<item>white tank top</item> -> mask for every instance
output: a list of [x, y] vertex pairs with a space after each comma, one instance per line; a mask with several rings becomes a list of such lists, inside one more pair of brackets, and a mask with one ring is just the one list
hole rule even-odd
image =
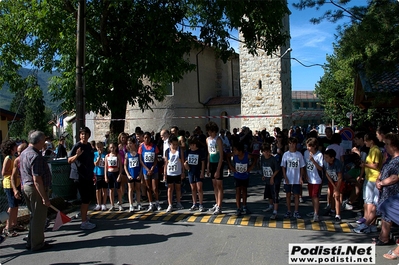
[[170, 150], [170, 148], [167, 156], [168, 160], [167, 169], [167, 175], [172, 176], [177, 176], [182, 174], [182, 166], [180, 156], [180, 148], [178, 148], [176, 152], [173, 155]]

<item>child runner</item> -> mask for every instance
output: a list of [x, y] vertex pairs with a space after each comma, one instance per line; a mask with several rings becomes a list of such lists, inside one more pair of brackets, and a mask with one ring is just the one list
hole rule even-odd
[[328, 188], [330, 191], [330, 196], [329, 200], [331, 205], [330, 215], [335, 216], [335, 223], [341, 223], [340, 211], [342, 199], [342, 192], [344, 188], [343, 179], [342, 168], [342, 164], [340, 160], [336, 158], [336, 153], [333, 149], [329, 149], [324, 152], [324, 160], [323, 167], [325, 171], [329, 184], [328, 183]]
[[304, 176], [304, 171], [305, 163], [303, 157], [301, 153], [297, 151], [297, 146], [298, 140], [294, 137], [290, 137], [288, 141], [289, 146], [289, 150], [283, 154], [281, 165], [282, 170], [284, 179], [284, 187], [286, 194], [287, 213], [284, 218], [292, 218], [291, 207], [291, 191], [294, 195], [295, 201], [295, 211], [293, 217], [298, 219], [302, 218], [301, 217], [298, 211], [299, 207], [299, 203], [300, 187], [303, 181], [302, 176]]
[[277, 187], [279, 187], [281, 183], [281, 176], [279, 179], [278, 177], [280, 169], [280, 166], [274, 156], [271, 155], [271, 145], [268, 143], [264, 143], [261, 147], [262, 157], [261, 155], [260, 164], [262, 171], [262, 178], [265, 182], [264, 199], [269, 198], [269, 207], [265, 211], [269, 211], [273, 209], [273, 212], [270, 219], [275, 220], [277, 215], [279, 201]]
[[136, 191], [137, 209], [138, 211], [142, 210], [141, 203], [141, 197], [140, 193], [142, 172], [141, 165], [139, 159], [139, 155], [137, 152], [137, 146], [135, 138], [128, 138], [127, 145], [128, 152], [126, 153], [125, 158], [124, 167], [127, 174], [128, 182], [128, 192], [129, 208], [129, 212], [134, 212], [134, 205], [133, 207], [134, 200], [134, 191]]
[[118, 205], [119, 211], [123, 211], [123, 208], [120, 202], [122, 202], [122, 194], [120, 191], [120, 182], [118, 182], [118, 178], [120, 174], [122, 168], [122, 164], [119, 153], [117, 144], [114, 143], [109, 144], [109, 149], [110, 153], [106, 155], [105, 160], [105, 169], [104, 167], [105, 175], [105, 182], [108, 183], [110, 203], [111, 203], [110, 211], [115, 210], [114, 201], [114, 193], [115, 189], [117, 190], [118, 200]]
[[[162, 209], [159, 203], [158, 182], [158, 175], [157, 158], [159, 151], [157, 146], [151, 142], [151, 132], [144, 132], [144, 142], [140, 146], [138, 150], [139, 158], [143, 170], [143, 174], [145, 181], [147, 189], [147, 194], [149, 202], [149, 206], [147, 210], [148, 212], [152, 212], [155, 208], [159, 211]], [[153, 192], [155, 197], [155, 203], [153, 203]]]
[[168, 200], [168, 207], [166, 212], [171, 212], [173, 207], [173, 195], [174, 187], [176, 190], [176, 197], [177, 201], [176, 208], [179, 209], [184, 209], [180, 201], [181, 199], [181, 182], [185, 177], [185, 173], [182, 167], [184, 163], [184, 152], [179, 146], [178, 138], [175, 136], [170, 136], [169, 141], [170, 147], [166, 150], [165, 155], [164, 178], [168, 186], [167, 194]]
[[[230, 170], [234, 173], [236, 192], [236, 203], [237, 207], [236, 214], [238, 216], [242, 214], [251, 214], [247, 207], [247, 190], [249, 183], [249, 176], [250, 172], [256, 164], [259, 156], [250, 154], [244, 150], [245, 148], [243, 142], [238, 142], [233, 147], [233, 158], [232, 160], [233, 164], [231, 164], [230, 159], [226, 160], [228, 161]], [[241, 207], [241, 198], [242, 200], [242, 210]], [[251, 164], [249, 163], [251, 158]]]
[[[200, 213], [204, 211], [203, 202], [203, 183], [205, 168], [205, 163], [206, 157], [203, 151], [199, 149], [199, 142], [196, 136], [191, 136], [188, 142], [189, 148], [184, 165], [185, 168], [188, 172], [189, 180], [192, 192], [192, 196], [193, 204], [189, 211], [193, 211], [199, 209]], [[199, 207], [197, 204], [197, 195], [198, 193]]]
[[106, 155], [104, 151], [104, 146], [103, 142], [100, 141], [96, 143], [97, 151], [94, 152], [94, 173], [96, 180], [96, 196], [97, 204], [94, 210], [99, 211], [99, 210], [103, 211], [107, 210], [106, 206], [107, 198], [107, 192], [108, 184], [105, 182], [104, 175], [105, 159]]
[[207, 164], [208, 173], [212, 180], [214, 191], [216, 204], [208, 210], [211, 211], [216, 215], [222, 213], [223, 189], [223, 143], [221, 139], [217, 136], [219, 130], [218, 125], [214, 122], [209, 122], [206, 126], [206, 130], [209, 136], [206, 140], [208, 151], [208, 166]]
[[321, 173], [323, 169], [323, 155], [318, 149], [318, 140], [315, 138], [310, 138], [306, 140], [306, 145], [307, 149], [304, 154], [304, 157], [306, 165], [306, 175], [308, 183], [308, 191], [312, 201], [314, 211], [313, 214], [313, 222], [319, 222], [319, 198], [322, 182]]

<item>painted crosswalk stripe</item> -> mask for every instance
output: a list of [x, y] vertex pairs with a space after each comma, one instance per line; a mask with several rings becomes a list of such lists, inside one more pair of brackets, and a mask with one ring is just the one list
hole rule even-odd
[[259, 216], [258, 216], [255, 221], [254, 227], [255, 226], [259, 227], [263, 226], [263, 217]]
[[205, 216], [201, 218], [200, 222], [202, 223], [206, 223], [210, 221], [209, 220], [211, 217], [211, 215], [205, 215]]
[[236, 220], [237, 220], [237, 216], [236, 215], [232, 215], [227, 221], [227, 224], [231, 224], [229, 225], [234, 224], [235, 224]]
[[244, 226], [248, 226], [250, 218], [250, 217], [251, 216], [247, 215], [243, 217], [240, 224]]
[[222, 222], [223, 218], [226, 214], [221, 214], [217, 215], [218, 216], [214, 219], [213, 223], [219, 223], [220, 224]]

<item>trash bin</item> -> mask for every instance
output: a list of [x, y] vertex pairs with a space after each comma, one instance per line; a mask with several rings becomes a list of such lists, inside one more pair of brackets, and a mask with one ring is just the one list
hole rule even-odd
[[77, 189], [75, 184], [73, 180], [69, 178], [71, 169], [70, 165], [67, 161], [67, 159], [59, 159], [50, 161], [49, 160], [49, 164], [52, 175], [52, 198], [60, 197], [66, 200], [73, 200], [77, 198]]

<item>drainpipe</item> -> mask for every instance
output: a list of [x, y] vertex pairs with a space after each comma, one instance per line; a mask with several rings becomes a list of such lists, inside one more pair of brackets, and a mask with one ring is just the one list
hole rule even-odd
[[[210, 112], [209, 107], [206, 106], [204, 102], [201, 102], [200, 91], [200, 82], [199, 65], [199, 54], [203, 52], [204, 49], [202, 48], [196, 55], [196, 60], [197, 78], [197, 89], [198, 103], [202, 104], [203, 106], [207, 108], [207, 116], [210, 116]], [[209, 122], [209, 117], [208, 120]]]

